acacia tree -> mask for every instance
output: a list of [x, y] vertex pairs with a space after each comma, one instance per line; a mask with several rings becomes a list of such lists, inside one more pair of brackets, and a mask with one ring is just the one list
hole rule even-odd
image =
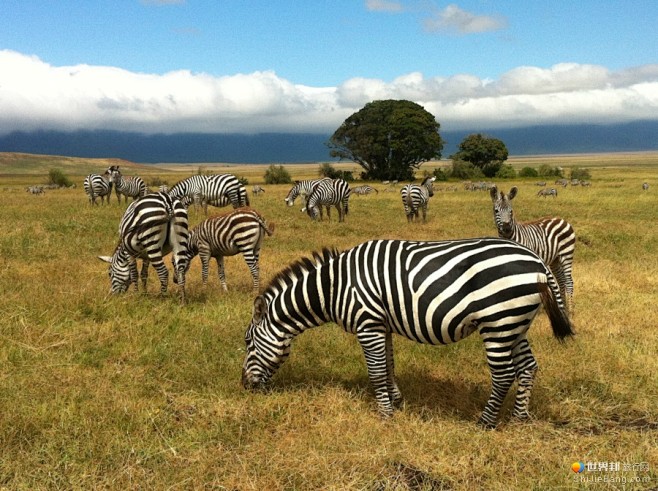
[[508, 157], [508, 150], [504, 143], [498, 139], [484, 136], [478, 133], [467, 136], [459, 145], [459, 151], [449, 157], [454, 161], [462, 161], [469, 162], [481, 169], [486, 177], [492, 177], [496, 174]]
[[334, 133], [327, 143], [332, 157], [351, 160], [359, 164], [364, 170], [361, 175], [363, 179], [408, 180], [413, 179], [414, 172], [422, 163], [435, 158], [440, 158], [444, 143], [439, 134], [440, 125], [432, 114], [416, 103], [405, 100], [380, 100], [368, 103], [362, 109], [348, 117]]

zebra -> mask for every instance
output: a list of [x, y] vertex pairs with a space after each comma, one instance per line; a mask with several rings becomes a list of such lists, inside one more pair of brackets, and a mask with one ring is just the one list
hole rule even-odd
[[195, 211], [201, 203], [201, 196], [200, 191], [202, 183], [207, 179], [207, 175], [195, 175], [184, 179], [176, 183], [169, 189], [168, 194], [173, 198], [181, 199], [185, 197], [189, 199], [184, 201], [189, 204], [194, 203]]
[[89, 198], [90, 204], [95, 205], [97, 197], [100, 197], [101, 205], [106, 199], [109, 206], [112, 187], [112, 183], [107, 172], [103, 176], [96, 174], [91, 174], [85, 177], [83, 184], [84, 189]]
[[187, 263], [188, 270], [192, 258], [198, 254], [202, 264], [202, 280], [205, 287], [207, 283], [210, 259], [214, 257], [217, 262], [220, 280], [223, 290], [227, 291], [224, 263], [224, 256], [231, 256], [241, 253], [244, 257], [253, 279], [253, 287], [256, 292], [259, 288], [259, 258], [262, 242], [265, 235], [272, 236], [274, 229], [274, 224], [268, 225], [264, 218], [255, 210], [248, 208], [240, 208], [220, 216], [213, 216], [201, 222], [191, 230], [188, 244]]
[[573, 310], [573, 299], [574, 285], [572, 275], [573, 258], [575, 249], [576, 237], [574, 230], [570, 223], [558, 217], [545, 218], [527, 223], [519, 223], [515, 220], [511, 202], [518, 192], [517, 187], [512, 187], [508, 195], [503, 192], [498, 193], [497, 187], [493, 187], [490, 191], [493, 207], [494, 219], [499, 237], [513, 240], [529, 248], [539, 255], [550, 269], [558, 282], [561, 295], [566, 302], [568, 311]]
[[263, 188], [259, 185], [253, 185], [252, 190], [252, 194], [255, 195], [260, 195], [260, 194], [265, 192], [265, 189]]
[[169, 187], [167, 184], [161, 184], [158, 188], [158, 192], [163, 192], [168, 193], [170, 188]]
[[515, 379], [519, 382], [512, 416], [527, 420], [530, 397], [537, 365], [527, 339], [527, 332], [542, 304], [550, 320], [554, 336], [561, 341], [574, 333], [555, 279], [549, 269], [534, 252], [510, 240], [495, 238], [481, 238], [431, 242], [396, 240], [371, 240], [341, 253], [328, 249], [294, 262], [277, 274], [261, 294], [254, 300], [252, 320], [245, 333], [246, 352], [242, 372], [242, 384], [247, 389], [263, 389], [289, 355], [292, 339], [308, 328], [331, 322], [356, 335], [364, 353], [370, 382], [374, 390], [378, 410], [383, 417], [390, 417], [403, 398], [395, 380], [392, 333], [398, 334], [416, 342], [438, 345], [458, 342], [477, 331], [483, 339], [492, 381], [491, 395], [478, 422], [481, 427], [495, 428], [502, 402]]
[[542, 189], [537, 192], [537, 196], [544, 196], [542, 197], [550, 196], [557, 197], [558, 194], [556, 189], [554, 188], [545, 188], [547, 189]]
[[138, 176], [136, 176], [129, 178], [124, 178], [117, 165], [115, 169], [111, 174], [111, 179], [115, 187], [117, 197], [120, 204], [122, 194], [124, 197], [124, 201], [127, 203], [129, 197], [133, 198], [133, 201], [141, 198], [147, 194], [148, 190], [146, 184], [142, 178]]
[[364, 185], [353, 188], [352, 187], [352, 192], [356, 195], [366, 195], [371, 193], [374, 192], [378, 194], [378, 190], [375, 188], [371, 186], [367, 185]]
[[37, 195], [41, 195], [45, 194], [44, 187], [45, 186], [38, 185], [34, 185], [32, 186], [28, 186], [26, 189], [27, 192], [31, 194]]
[[643, 191], [648, 191], [649, 189], [649, 183], [647, 182], [643, 182], [642, 187]]
[[210, 205], [220, 207], [226, 206], [230, 204], [235, 208], [247, 206], [250, 204], [246, 189], [233, 174], [221, 174], [208, 176], [201, 184], [199, 191], [202, 206], [207, 216], [207, 206]]
[[419, 209], [422, 209], [423, 222], [425, 222], [429, 198], [434, 195], [433, 184], [435, 177], [427, 176], [420, 185], [410, 184], [405, 185], [400, 191], [406, 216], [409, 223], [413, 222], [414, 218], [417, 220], [419, 215], [418, 214]]
[[322, 219], [321, 214], [321, 208], [323, 205], [327, 207], [327, 214], [329, 220], [330, 218], [330, 206], [335, 206], [339, 214], [339, 222], [344, 222], [345, 218], [349, 210], [348, 204], [351, 191], [348, 183], [342, 179], [322, 180], [312, 191], [308, 198], [306, 206], [306, 212], [313, 220]]
[[[304, 203], [304, 207], [299, 211], [305, 212], [308, 198], [318, 184], [323, 181], [330, 181], [333, 179], [324, 177], [319, 179], [295, 181], [295, 183], [288, 193], [284, 200], [289, 207], [292, 207], [296, 198], [300, 195]], [[322, 218], [322, 208], [319, 209], [321, 220]], [[328, 215], [329, 213], [330, 206], [326, 206]]]
[[152, 193], [131, 203], [122, 217], [119, 228], [120, 239], [113, 256], [98, 256], [101, 260], [110, 263], [109, 272], [112, 293], [124, 293], [132, 282], [138, 291], [137, 259], [142, 259], [141, 278], [144, 291], [145, 290], [149, 263], [153, 264], [160, 280], [162, 295], [168, 290], [168, 272], [162, 257], [173, 250], [174, 281], [179, 285], [182, 301], [185, 301], [185, 272], [187, 268], [188, 224], [187, 211], [178, 199], [172, 198], [168, 193]]

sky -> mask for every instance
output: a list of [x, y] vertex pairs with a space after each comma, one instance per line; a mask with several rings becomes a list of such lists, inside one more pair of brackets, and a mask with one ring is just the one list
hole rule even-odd
[[658, 118], [658, 38], [655, 34], [658, 6], [656, 0], [505, 0], [458, 0], [454, 3], [428, 0], [7, 0], [0, 11], [0, 134], [36, 130], [121, 130], [148, 133], [235, 133], [298, 132], [331, 134], [345, 119], [373, 99], [408, 99], [424, 106], [446, 130], [508, 128], [548, 124], [615, 123]]

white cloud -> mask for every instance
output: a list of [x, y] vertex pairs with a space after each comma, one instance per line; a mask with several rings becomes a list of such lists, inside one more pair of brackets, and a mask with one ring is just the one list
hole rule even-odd
[[454, 4], [450, 4], [442, 10], [436, 10], [424, 22], [425, 29], [431, 32], [456, 32], [462, 34], [468, 34], [495, 31], [505, 28], [507, 25], [506, 19], [500, 16], [482, 15], [478, 15], [464, 10]]
[[335, 87], [312, 87], [295, 84], [270, 71], [217, 77], [202, 73], [178, 71], [161, 74], [136, 73], [112, 67], [82, 65], [57, 67], [47, 64], [38, 58], [7, 50], [0, 50], [0, 131], [4, 134], [16, 130], [55, 129], [59, 130], [108, 129], [154, 133], [195, 132], [218, 133], [247, 132], [332, 132], [351, 114], [370, 101], [380, 99], [406, 99], [415, 101], [434, 114], [444, 129], [482, 129], [527, 125], [590, 122], [622, 122], [643, 119], [656, 119], [658, 114], [658, 65], [646, 65], [613, 72], [601, 66], [564, 63], [547, 68], [519, 67], [505, 73], [497, 80], [486, 80], [467, 74], [428, 78], [417, 72], [402, 75], [390, 82], [377, 79], [352, 78]]
[[367, 10], [371, 11], [394, 12], [401, 12], [404, 10], [402, 4], [399, 2], [387, 0], [367, 0], [365, 2]]

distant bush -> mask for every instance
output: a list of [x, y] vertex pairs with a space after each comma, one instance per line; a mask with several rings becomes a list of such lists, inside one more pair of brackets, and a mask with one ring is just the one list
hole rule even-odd
[[447, 169], [437, 168], [433, 171], [433, 175], [436, 179], [436, 181], [448, 181], [449, 177], [450, 177], [450, 173]]
[[523, 167], [519, 172], [519, 177], [527, 177], [534, 178], [539, 177], [539, 174], [537, 170], [531, 167]]
[[577, 167], [573, 167], [571, 170], [570, 178], [573, 179], [583, 180], [587, 180], [591, 179], [591, 175], [589, 169]]
[[149, 188], [158, 188], [163, 185], [168, 185], [168, 182], [157, 176], [150, 178], [147, 184]]
[[340, 178], [346, 181], [353, 181], [354, 179], [352, 171], [341, 171], [336, 169], [329, 163], [325, 162], [320, 165], [319, 172], [320, 176], [329, 178], [336, 179]]
[[553, 167], [547, 164], [542, 164], [539, 168], [538, 172], [539, 176], [544, 177], [563, 177], [563, 171], [561, 167]]
[[517, 177], [517, 173], [516, 172], [511, 165], [502, 165], [495, 175], [496, 178], [505, 179], [512, 179]]
[[458, 179], [465, 179], [469, 180], [478, 179], [482, 179], [485, 177], [484, 174], [480, 168], [469, 162], [464, 161], [460, 160], [454, 160], [452, 167], [452, 177]]
[[244, 185], [242, 186], [247, 186], [249, 183], [248, 179], [246, 177], [242, 176], [238, 177], [237, 178], [240, 184]]
[[291, 177], [288, 171], [281, 165], [277, 165], [271, 164], [265, 173], [264, 178], [266, 184], [287, 184], [292, 183]]
[[67, 176], [61, 170], [56, 168], [49, 169], [49, 176], [47, 184], [60, 186], [65, 187], [69, 187], [73, 184]]

